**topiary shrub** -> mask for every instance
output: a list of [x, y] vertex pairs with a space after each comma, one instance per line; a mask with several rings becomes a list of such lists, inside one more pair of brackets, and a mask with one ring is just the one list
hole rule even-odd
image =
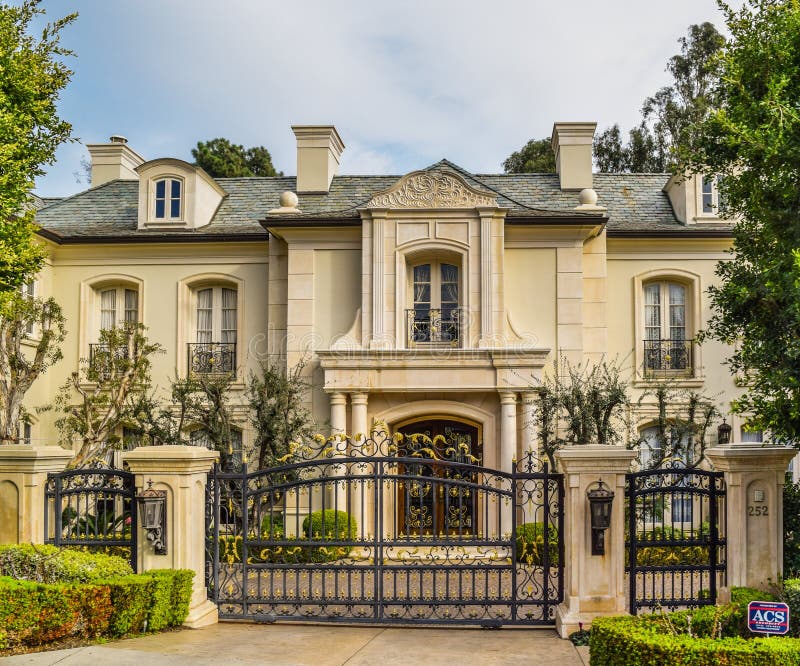
[[[517, 526], [516, 533], [516, 561], [529, 565], [543, 565], [545, 552], [544, 541], [544, 524], [540, 522], [529, 522]], [[548, 542], [547, 549], [548, 565], [553, 566], [560, 566], [558, 528], [553, 525], [548, 525]]]
[[9, 576], [19, 580], [27, 580], [45, 583], [63, 582], [80, 583], [131, 575], [133, 572], [128, 562], [119, 557], [97, 553], [91, 553], [78, 550], [62, 549], [49, 545], [20, 544], [0, 546], [0, 576]]
[[[307, 516], [303, 521], [302, 528], [306, 539], [330, 541], [351, 541], [357, 538], [358, 530], [356, 519], [346, 512], [328, 509], [324, 511], [316, 511]], [[352, 546], [345, 544], [316, 547], [304, 547], [303, 552], [306, 561], [318, 563], [334, 561], [346, 557], [351, 552]]]

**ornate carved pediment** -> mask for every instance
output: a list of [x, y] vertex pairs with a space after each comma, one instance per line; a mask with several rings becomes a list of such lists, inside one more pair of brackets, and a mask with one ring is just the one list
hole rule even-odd
[[389, 189], [374, 196], [365, 207], [373, 208], [472, 208], [480, 206], [497, 206], [496, 195], [470, 187], [457, 173], [438, 171], [416, 171], [405, 176]]

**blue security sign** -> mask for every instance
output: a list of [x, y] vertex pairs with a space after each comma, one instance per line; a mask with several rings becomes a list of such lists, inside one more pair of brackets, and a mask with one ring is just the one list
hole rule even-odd
[[782, 635], [787, 634], [789, 630], [789, 608], [787, 604], [777, 602], [753, 601], [748, 604], [748, 627], [751, 632], [760, 633]]

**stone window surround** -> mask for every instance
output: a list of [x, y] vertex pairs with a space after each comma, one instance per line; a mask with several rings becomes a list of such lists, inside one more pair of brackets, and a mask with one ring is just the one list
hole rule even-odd
[[[147, 184], [148, 192], [148, 203], [147, 222], [155, 224], [177, 224], [184, 225], [186, 222], [185, 216], [186, 206], [186, 183], [184, 177], [175, 173], [163, 173], [149, 179]], [[172, 180], [180, 182], [180, 213], [178, 217], [172, 217], [170, 214], [171, 192], [171, 184]], [[158, 182], [165, 182], [165, 209], [163, 217], [156, 217], [156, 189]]]
[[98, 342], [100, 330], [100, 294], [102, 290], [112, 288], [131, 289], [138, 292], [137, 323], [144, 323], [145, 297], [144, 282], [141, 278], [127, 274], [102, 274], [81, 282], [80, 289], [79, 346], [79, 358], [89, 358], [90, 344]]
[[[676, 268], [660, 268], [637, 274], [633, 279], [634, 299], [634, 366], [635, 370], [634, 385], [646, 385], [650, 382], [641, 375], [644, 362], [644, 288], [647, 283], [671, 281], [679, 283], [687, 288], [685, 310], [687, 339], [694, 339], [697, 333], [702, 327], [701, 306], [702, 286], [700, 274]], [[701, 386], [704, 382], [701, 347], [695, 343], [693, 350], [693, 365], [691, 377], [673, 377], [677, 383], [687, 386]]]

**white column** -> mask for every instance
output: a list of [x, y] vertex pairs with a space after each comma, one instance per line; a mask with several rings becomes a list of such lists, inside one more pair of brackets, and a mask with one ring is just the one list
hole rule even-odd
[[[351, 474], [356, 478], [356, 482], [351, 484], [350, 495], [351, 501], [350, 506], [358, 525], [359, 537], [363, 538], [374, 533], [374, 517], [369, 508], [373, 504], [366, 494], [368, 490], [365, 484], [358, 478], [359, 472], [367, 473], [372, 470], [360, 470], [356, 468], [351, 470]], [[352, 411], [352, 435], [355, 446], [361, 446], [369, 435], [368, 416], [367, 417], [368, 397], [367, 393], [352, 393], [351, 397]]]
[[538, 431], [536, 421], [536, 394], [532, 392], [526, 392], [521, 394], [522, 408], [522, 454], [529, 451], [538, 452], [539, 445], [538, 440]]
[[[500, 434], [500, 455], [499, 468], [505, 472], [512, 472], [516, 455], [517, 433], [516, 403], [517, 397], [515, 392], [504, 391], [500, 393], [501, 411]], [[512, 528], [512, 515], [514, 504], [512, 500], [500, 506], [500, 523], [498, 531], [498, 536], [509, 534]]]
[[[346, 434], [346, 395], [343, 393], [335, 392], [330, 394], [331, 430], [333, 436]], [[335, 508], [342, 511], [347, 511], [347, 498], [346, 489], [344, 483], [338, 483], [334, 488], [330, 488], [325, 497], [328, 508]], [[333, 473], [337, 475], [344, 473], [343, 469], [334, 468]], [[344, 445], [341, 443], [342, 450], [344, 452]]]

